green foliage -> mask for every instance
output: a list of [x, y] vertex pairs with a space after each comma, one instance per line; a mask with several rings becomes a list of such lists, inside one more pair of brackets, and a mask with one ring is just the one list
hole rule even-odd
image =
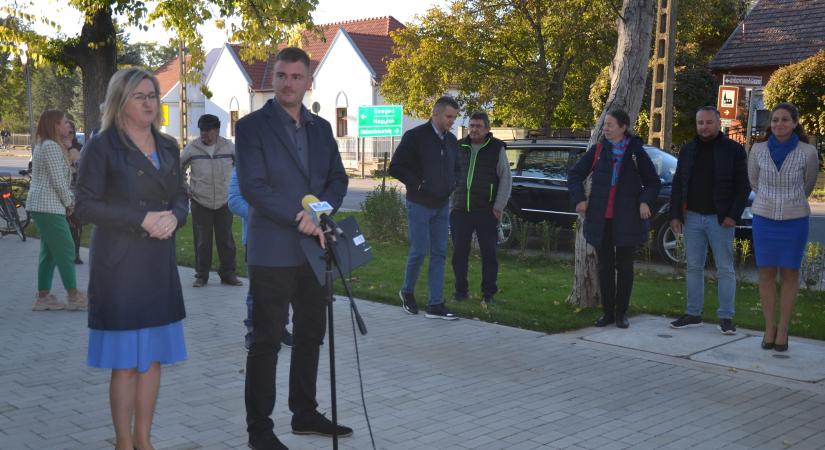
[[[407, 112], [419, 117], [428, 117], [434, 99], [445, 92], [454, 91], [464, 111], [485, 107], [496, 124], [533, 127], [548, 126], [558, 120], [563, 125], [584, 124], [588, 119], [588, 105], [582, 101], [581, 93], [585, 91], [595, 76], [597, 69], [609, 61], [615, 36], [614, 14], [605, 1], [567, 0], [551, 2], [536, 0], [490, 2], [479, 0], [453, 0], [446, 10], [432, 9], [416, 23], [394, 34], [395, 50], [399, 57], [389, 62], [387, 75], [381, 85], [381, 93], [388, 101], [404, 104]], [[557, 116], [556, 109], [561, 103], [564, 107]]]
[[[43, 111], [50, 109], [56, 109], [71, 113], [75, 120], [76, 124], [79, 128], [83, 128], [82, 96], [78, 95], [81, 84], [80, 74], [78, 69], [69, 70], [52, 64], [46, 64], [32, 70], [31, 79], [32, 103], [35, 123]], [[18, 112], [23, 116], [27, 116], [27, 110]]]
[[801, 271], [801, 278], [807, 289], [812, 289], [823, 284], [825, 276], [825, 248], [819, 242], [808, 242], [805, 253], [803, 256]]
[[368, 231], [370, 240], [384, 242], [402, 242], [406, 240], [407, 233], [406, 210], [401, 192], [393, 186], [387, 188], [379, 186], [366, 195], [365, 201], [361, 205], [364, 215], [365, 224]]
[[797, 63], [782, 67], [773, 73], [764, 90], [764, 100], [767, 107], [772, 108], [780, 102], [789, 102], [794, 104], [798, 107], [800, 114], [800, 121], [804, 126], [807, 133], [815, 135], [825, 135], [825, 50], [820, 50], [817, 54]]

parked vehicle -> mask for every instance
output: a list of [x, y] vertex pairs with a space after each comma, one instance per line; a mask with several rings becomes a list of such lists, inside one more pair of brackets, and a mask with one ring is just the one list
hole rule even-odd
[[[577, 214], [569, 198], [567, 182], [567, 172], [587, 150], [588, 141], [568, 140], [517, 140], [508, 142], [507, 154], [513, 177], [513, 187], [508, 205], [502, 216], [498, 243], [505, 243], [511, 239], [517, 227], [516, 218], [532, 222], [549, 221], [562, 228], [571, 229], [577, 218]], [[654, 232], [655, 246], [663, 260], [672, 263], [677, 263], [677, 240], [669, 225], [669, 201], [677, 160], [674, 156], [655, 147], [645, 145], [644, 149], [650, 157], [662, 181], [662, 187], [655, 204], [650, 206], [655, 215], [651, 219], [651, 228]], [[754, 196], [753, 192], [737, 225], [736, 238], [751, 238], [752, 213], [750, 207]]]

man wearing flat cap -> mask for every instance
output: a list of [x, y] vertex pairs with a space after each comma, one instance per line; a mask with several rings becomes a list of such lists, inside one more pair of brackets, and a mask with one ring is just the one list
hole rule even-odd
[[189, 169], [188, 181], [195, 248], [195, 280], [192, 287], [202, 287], [207, 284], [211, 268], [213, 234], [220, 262], [218, 272], [222, 284], [241, 286], [242, 282], [236, 276], [235, 245], [232, 233], [232, 215], [228, 207], [228, 188], [235, 161], [234, 143], [220, 136], [220, 120], [215, 115], [203, 114], [198, 121], [200, 136], [185, 147], [181, 157], [182, 171]]

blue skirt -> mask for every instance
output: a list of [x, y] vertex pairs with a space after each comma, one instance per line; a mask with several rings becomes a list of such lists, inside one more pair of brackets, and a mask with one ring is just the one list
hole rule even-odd
[[778, 267], [792, 269], [799, 269], [807, 244], [809, 228], [809, 217], [786, 220], [773, 220], [757, 215], [753, 215], [752, 229], [757, 267]]
[[178, 321], [170, 324], [156, 327], [133, 330], [101, 330], [89, 329], [89, 341], [87, 357], [87, 365], [91, 367], [114, 369], [136, 369], [140, 372], [146, 372], [153, 362], [168, 364], [179, 362], [188, 358], [185, 345], [182, 321]]

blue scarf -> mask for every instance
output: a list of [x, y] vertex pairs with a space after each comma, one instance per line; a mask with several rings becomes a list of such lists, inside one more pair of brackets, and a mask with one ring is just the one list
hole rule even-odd
[[610, 141], [612, 145], [612, 154], [613, 164], [611, 182], [611, 186], [616, 186], [617, 182], [622, 159], [625, 151], [627, 147], [629, 140], [626, 136], [625, 138], [618, 142]]
[[769, 135], [768, 142], [768, 146], [771, 158], [775, 164], [778, 172], [780, 170], [783, 163], [786, 158], [797, 146], [799, 142], [799, 136], [794, 132], [789, 139], [785, 143], [780, 143], [773, 134]]

